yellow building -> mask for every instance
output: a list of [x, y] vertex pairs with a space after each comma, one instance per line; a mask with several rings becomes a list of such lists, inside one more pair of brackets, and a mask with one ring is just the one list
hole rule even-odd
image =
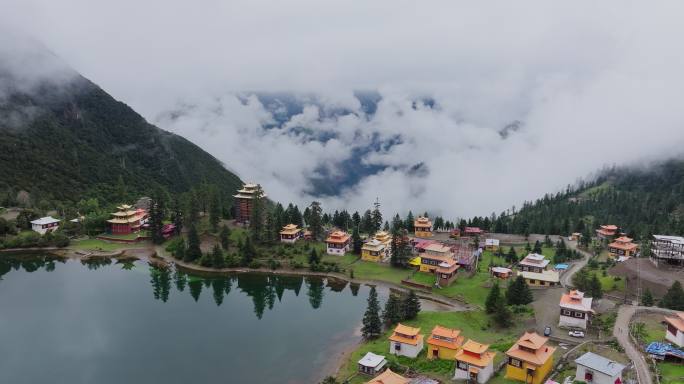
[[506, 379], [524, 382], [530, 384], [538, 384], [542, 383], [551, 371], [553, 367], [553, 354], [556, 348], [546, 345], [548, 338], [539, 335], [535, 332], [526, 332], [506, 353], [508, 359], [506, 367]]
[[428, 347], [428, 352], [427, 357], [430, 359], [455, 360], [453, 359], [463, 343], [463, 338], [460, 334], [460, 330], [447, 328], [437, 325], [433, 329], [431, 334], [427, 341]]
[[286, 224], [282, 229], [279, 234], [280, 234], [280, 241], [286, 243], [294, 243], [302, 237], [302, 229], [297, 226], [298, 225], [292, 224]]
[[379, 262], [383, 261], [385, 254], [386, 246], [382, 243], [376, 239], [371, 239], [362, 245], [361, 259], [366, 261]]
[[385, 252], [387, 257], [391, 257], [391, 249], [392, 237], [390, 233], [383, 231], [382, 231], [375, 233], [374, 238], [385, 245]]
[[421, 238], [429, 238], [433, 236], [432, 229], [432, 224], [428, 217], [418, 217], [414, 222], [414, 226], [415, 236]]

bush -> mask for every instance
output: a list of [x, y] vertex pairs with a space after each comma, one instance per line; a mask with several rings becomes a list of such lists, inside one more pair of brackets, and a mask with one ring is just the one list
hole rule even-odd
[[255, 260], [253, 260], [253, 261], [249, 263], [248, 267], [254, 269], [258, 269], [262, 267], [262, 265], [259, 261]]
[[281, 263], [278, 261], [273, 259], [269, 259], [268, 264], [268, 265], [271, 270], [275, 270], [281, 267]]

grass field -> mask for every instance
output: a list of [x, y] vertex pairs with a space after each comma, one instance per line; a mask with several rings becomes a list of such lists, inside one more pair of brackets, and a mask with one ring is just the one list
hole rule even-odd
[[117, 243], [113, 243], [100, 240], [96, 239], [89, 239], [85, 240], [77, 241], [72, 241], [68, 248], [78, 250], [106, 251], [111, 251], [119, 249], [129, 246], [131, 244]]
[[[523, 330], [520, 326], [524, 321], [514, 321], [519, 326], [514, 326], [508, 329], [501, 329], [491, 328], [489, 318], [482, 311], [473, 311], [469, 312], [421, 312], [416, 320], [405, 322], [404, 324], [421, 328], [421, 332], [427, 338], [435, 325], [441, 325], [447, 327], [460, 329], [465, 338], [471, 338], [476, 341], [491, 344], [490, 348], [498, 353], [494, 362], [499, 362], [504, 358], [503, 354], [512, 344]], [[355, 373], [357, 368], [357, 361], [368, 352], [384, 355], [391, 362], [397, 363], [405, 367], [410, 367], [421, 373], [449, 382], [453, 375], [454, 361], [434, 360], [427, 360], [425, 350], [415, 359], [390, 355], [388, 338], [391, 334], [391, 329], [383, 334], [379, 339], [364, 343], [352, 353], [341, 369], [339, 375], [339, 379], [346, 379]], [[356, 376], [350, 383], [357, 384], [367, 381], [367, 377]]]
[[660, 383], [663, 384], [680, 384], [684, 383], [684, 365], [680, 364], [670, 363], [664, 363], [658, 363], [658, 368], [660, 373], [662, 377]]

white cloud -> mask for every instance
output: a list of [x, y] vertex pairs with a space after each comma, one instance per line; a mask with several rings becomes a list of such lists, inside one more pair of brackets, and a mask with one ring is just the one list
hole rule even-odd
[[[384, 0], [369, 2], [298, 0], [283, 2], [259, 0], [189, 2], [185, 1], [122, 1], [105, 3], [82, 0], [4, 0], [6, 11], [0, 20], [31, 33], [85, 75], [162, 127], [190, 138], [238, 172], [243, 179], [260, 181], [275, 200], [310, 202], [308, 179], [322, 167], [333, 173], [350, 172], [338, 165], [377, 136], [385, 140], [400, 134], [402, 144], [364, 157], [363, 163], [391, 166], [335, 197], [323, 199], [328, 208], [367, 209], [377, 195], [387, 211], [430, 211], [451, 216], [485, 215], [560, 188], [606, 164], [635, 162], [680, 153], [684, 139], [684, 109], [679, 105], [684, 95], [684, 52], [678, 48], [684, 27], [679, 19], [684, 7], [680, 2], [583, 1], [564, 3], [540, 1], [475, 3], [456, 1], [413, 2]], [[274, 119], [256, 98], [242, 99], [252, 91], [291, 92], [319, 102], [288, 122], [283, 129], [262, 129]], [[376, 114], [368, 120], [352, 93], [356, 90], [377, 90], [383, 97]], [[323, 144], [286, 129], [295, 126], [334, 136]], [[342, 108], [357, 112], [342, 118], [319, 119], [319, 113]], [[497, 132], [517, 119], [522, 128], [503, 141]], [[412, 108], [412, 101], [422, 97], [434, 98], [439, 108]], [[412, 177], [406, 169], [422, 162], [429, 173]], [[165, 112], [178, 109], [179, 103], [187, 104], [181, 117], [172, 120]]]

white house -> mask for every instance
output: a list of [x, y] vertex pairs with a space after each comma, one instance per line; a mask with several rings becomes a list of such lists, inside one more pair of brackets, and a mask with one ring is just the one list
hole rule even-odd
[[392, 354], [414, 358], [418, 356], [424, 347], [423, 339], [423, 335], [420, 334], [420, 328], [415, 328], [406, 326], [399, 323], [390, 337], [390, 353]]
[[519, 271], [526, 272], [542, 273], [546, 269], [550, 261], [542, 255], [534, 253], [530, 253], [522, 260], [518, 264]]
[[587, 329], [587, 325], [590, 320], [591, 316], [594, 312], [592, 309], [592, 298], [585, 297], [583, 292], [577, 290], [573, 290], [568, 293], [563, 294], [560, 300], [560, 312], [559, 327], [563, 327]]
[[384, 356], [378, 355], [371, 352], [369, 352], [361, 358], [358, 362], [358, 372], [363, 374], [370, 375], [374, 376], [380, 373], [385, 369], [387, 362]]
[[487, 382], [492, 376], [494, 372], [493, 367], [493, 363], [496, 353], [488, 351], [489, 345], [479, 343], [469, 339], [455, 355], [456, 366], [454, 380], [470, 380], [482, 384]]
[[332, 231], [325, 241], [327, 254], [343, 256], [348, 251], [351, 249], [351, 239], [350, 235], [343, 231]]
[[51, 217], [51, 216], [47, 216], [36, 220], [31, 221], [32, 230], [41, 234], [46, 234], [44, 233], [50, 232], [57, 229], [59, 225], [60, 220]]
[[574, 361], [577, 367], [575, 380], [593, 384], [622, 384], [622, 372], [626, 366], [591, 352], [587, 352]]
[[677, 312], [675, 317], [664, 317], [667, 324], [667, 328], [665, 336], [667, 340], [676, 345], [680, 347], [684, 347], [684, 312]]

